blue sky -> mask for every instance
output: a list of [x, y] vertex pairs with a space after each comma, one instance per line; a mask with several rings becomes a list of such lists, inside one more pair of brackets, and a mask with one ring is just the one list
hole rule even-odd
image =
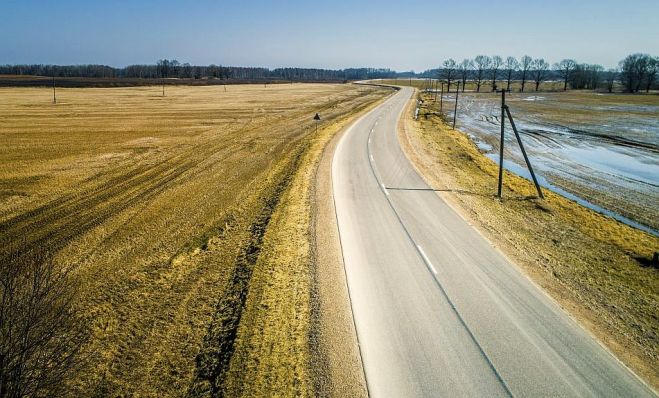
[[97, 63], [121, 66], [138, 63], [152, 63], [161, 58], [173, 58], [194, 64], [211, 64], [276, 67], [287, 66], [338, 68], [368, 66], [419, 71], [437, 66], [448, 57], [460, 59], [480, 54], [543, 57], [551, 63], [565, 58], [612, 67], [628, 53], [645, 52], [659, 56], [659, 1], [655, 0], [571, 0], [538, 1], [528, 0], [381, 1], [365, 0], [314, 2], [303, 1], [203, 0], [192, 1], [152, 0], [85, 1], [73, 0], [3, 0], [0, 29], [0, 63], [49, 63], [64, 64]]

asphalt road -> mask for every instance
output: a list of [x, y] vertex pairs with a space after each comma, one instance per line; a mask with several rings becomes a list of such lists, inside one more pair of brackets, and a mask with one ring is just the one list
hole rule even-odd
[[400, 148], [396, 133], [397, 123], [413, 91], [405, 87], [386, 102], [357, 121], [346, 133], [337, 147], [332, 164], [332, 182], [347, 279], [369, 394], [374, 397], [451, 396], [654, 396], [653, 392], [583, 329], [439, 197], [419, 176]]

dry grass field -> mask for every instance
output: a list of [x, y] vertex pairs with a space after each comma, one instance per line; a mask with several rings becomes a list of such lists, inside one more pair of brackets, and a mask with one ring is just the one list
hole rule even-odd
[[[78, 292], [75, 305], [86, 321], [92, 337], [82, 350], [82, 364], [66, 382], [67, 396], [146, 396], [179, 395], [207, 396], [260, 391], [238, 375], [252, 354], [244, 339], [250, 339], [265, 356], [278, 351], [277, 341], [286, 341], [289, 324], [272, 319], [308, 319], [308, 310], [289, 308], [272, 298], [272, 282], [287, 275], [272, 265], [286, 266], [288, 249], [302, 251], [297, 257], [308, 257], [308, 248], [286, 239], [305, 235], [307, 231], [282, 232], [268, 225], [280, 225], [279, 229], [294, 228], [285, 220], [297, 214], [291, 202], [289, 191], [308, 189], [297, 174], [302, 166], [310, 164], [309, 151], [327, 140], [356, 113], [382, 98], [388, 90], [350, 85], [284, 84], [219, 87], [167, 87], [167, 97], [161, 97], [160, 87], [59, 89], [57, 105], [51, 104], [52, 92], [43, 88], [0, 88], [0, 211], [1, 261], [19, 261], [27, 253], [52, 253], [56, 262], [73, 268]], [[257, 381], [262, 388], [275, 373], [281, 376], [282, 391], [305, 395], [310, 392], [304, 352], [294, 355], [305, 343], [308, 333], [299, 332], [296, 343], [282, 346], [292, 350], [263, 363]], [[292, 293], [308, 296], [310, 279], [302, 268], [293, 286], [282, 284]], [[268, 305], [281, 307], [263, 320], [254, 311]], [[316, 111], [322, 115], [321, 132], [316, 138], [312, 118]], [[264, 245], [270, 254], [266, 260], [259, 255]]]

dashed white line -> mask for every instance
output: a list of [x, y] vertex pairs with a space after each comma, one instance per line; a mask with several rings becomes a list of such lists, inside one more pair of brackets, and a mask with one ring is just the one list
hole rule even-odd
[[417, 247], [423, 258], [430, 268], [435, 275], [438, 273], [426, 255], [421, 246], [417, 244]]
[[372, 154], [368, 156], [370, 156], [370, 158], [371, 162], [375, 162]]

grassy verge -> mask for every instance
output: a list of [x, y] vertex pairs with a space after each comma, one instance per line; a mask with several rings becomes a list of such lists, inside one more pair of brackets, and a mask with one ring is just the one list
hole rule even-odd
[[318, 391], [315, 368], [318, 359], [312, 357], [318, 353], [315, 349], [317, 332], [313, 330], [313, 316], [315, 296], [314, 259], [312, 230], [314, 179], [324, 149], [337, 133], [353, 119], [355, 114], [371, 107], [372, 103], [366, 103], [354, 109], [355, 113], [329, 123], [299, 147], [295, 162], [283, 173], [278, 186], [255, 227], [251, 243], [238, 257], [238, 268], [233, 280], [234, 291], [224, 295], [220, 302], [206, 338], [206, 343], [198, 360], [198, 377], [190, 391], [192, 396], [313, 396], [326, 391]]
[[531, 182], [504, 171], [504, 200], [495, 200], [498, 166], [481, 153], [465, 134], [452, 130], [434, 113], [425, 118], [426, 108], [421, 108], [419, 121], [412, 120], [412, 111], [406, 113], [401, 138], [404, 150], [433, 187], [441, 191], [440, 195], [466, 218], [471, 221], [527, 274], [625, 363], [656, 388], [659, 384], [659, 320], [658, 316], [659, 290], [659, 269], [645, 266], [653, 252], [659, 249], [659, 239], [583, 207], [561, 196], [548, 192], [544, 201], [537, 200]]

